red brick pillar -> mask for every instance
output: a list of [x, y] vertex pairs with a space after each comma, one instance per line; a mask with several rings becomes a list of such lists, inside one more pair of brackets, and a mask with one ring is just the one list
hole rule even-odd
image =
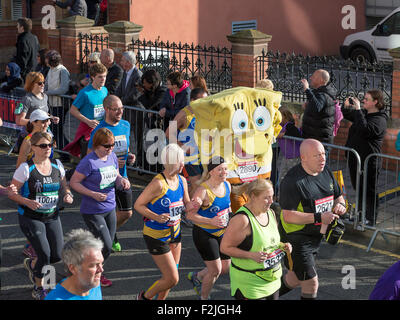
[[393, 59], [393, 69], [392, 90], [392, 119], [400, 119], [400, 47], [395, 49], [389, 50], [389, 52]]
[[60, 29], [60, 53], [62, 57], [63, 63], [66, 66], [70, 73], [80, 73], [80, 56], [79, 37], [79, 33], [84, 33], [82, 34], [90, 33], [90, 30], [93, 25], [94, 21], [81, 16], [71, 16], [57, 22]]
[[114, 22], [122, 20], [127, 21], [132, 21], [133, 13], [133, 0], [108, 0], [107, 10], [108, 22], [110, 24]]
[[108, 32], [109, 36], [109, 47], [113, 49], [115, 53], [115, 59], [118, 63], [123, 52], [128, 50], [129, 45], [132, 44], [132, 40], [137, 40], [143, 27], [132, 22], [126, 21], [116, 21], [116, 22], [104, 26], [104, 29]]
[[261, 55], [263, 50], [266, 52], [268, 51], [268, 44], [271, 40], [272, 36], [268, 35], [256, 30], [244, 30], [237, 33], [226, 36], [232, 45], [232, 87], [240, 86], [255, 87], [258, 79], [266, 77], [265, 71], [268, 65], [264, 64], [263, 73], [262, 75], [258, 75], [257, 62], [257, 58]]

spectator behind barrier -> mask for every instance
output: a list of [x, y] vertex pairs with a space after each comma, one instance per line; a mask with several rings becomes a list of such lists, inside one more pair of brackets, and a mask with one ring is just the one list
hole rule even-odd
[[35, 71], [38, 72], [42, 73], [45, 79], [50, 69], [50, 67], [46, 58], [46, 55], [49, 50], [47, 49], [40, 49], [37, 56], [37, 65]]
[[115, 63], [114, 58], [114, 52], [112, 49], [108, 48], [103, 50], [100, 55], [100, 59], [101, 63], [107, 67], [108, 71], [105, 86], [108, 90], [109, 94], [114, 95], [121, 81], [123, 75], [123, 71], [121, 67]]
[[11, 63], [8, 63], [5, 69], [5, 77], [1, 78], [0, 81], [0, 93], [5, 93], [9, 94], [10, 93], [17, 87], [22, 85], [23, 81], [21, 77], [20, 71], [20, 67], [15, 63], [13, 62], [9, 62]]
[[64, 9], [67, 9], [69, 13], [71, 16], [78, 15], [85, 17], [87, 17], [87, 5], [85, 0], [66, 0], [65, 2], [54, 0], [53, 1], [53, 3], [57, 6]]

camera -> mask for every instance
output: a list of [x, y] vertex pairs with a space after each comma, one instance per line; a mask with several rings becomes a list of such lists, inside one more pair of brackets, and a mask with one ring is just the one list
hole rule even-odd
[[354, 105], [354, 101], [350, 96], [348, 99], [350, 105]]

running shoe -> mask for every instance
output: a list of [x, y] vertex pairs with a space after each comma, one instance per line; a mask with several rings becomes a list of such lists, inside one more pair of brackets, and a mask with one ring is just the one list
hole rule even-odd
[[100, 281], [101, 287], [110, 287], [112, 284], [112, 282], [103, 275], [101, 275]]
[[197, 272], [189, 272], [187, 277], [189, 281], [191, 281], [193, 288], [197, 295], [201, 296], [201, 288], [202, 284], [200, 280], [199, 280], [197, 276]]
[[44, 300], [48, 293], [49, 292], [42, 287], [37, 287], [35, 284], [34, 287], [32, 291], [32, 297], [36, 300]]
[[136, 297], [136, 300], [151, 300], [153, 299], [149, 299], [145, 298], [144, 293], [145, 295], [145, 291], [141, 291]]
[[23, 250], [23, 254], [30, 258], [36, 258], [37, 256], [35, 251], [31, 244], [28, 243]]
[[32, 266], [31, 265], [31, 264], [33, 260], [32, 258], [25, 258], [23, 263], [25, 268], [28, 272], [28, 275], [31, 282], [35, 285], [35, 279]]
[[112, 247], [113, 251], [116, 252], [121, 252], [122, 250], [121, 246], [119, 242], [113, 242]]

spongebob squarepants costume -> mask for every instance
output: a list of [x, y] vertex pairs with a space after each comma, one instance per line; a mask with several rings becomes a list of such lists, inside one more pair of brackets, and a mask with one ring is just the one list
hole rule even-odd
[[[281, 115], [279, 109], [283, 93], [266, 89], [242, 87], [235, 87], [195, 101], [191, 105], [196, 121], [195, 128], [195, 137], [199, 152], [200, 161], [205, 171], [210, 159], [215, 156], [222, 156], [228, 164], [228, 174], [227, 179], [233, 186], [240, 185], [258, 178], [265, 179], [270, 177], [271, 172], [272, 150], [271, 146], [281, 129]], [[246, 195], [233, 193], [231, 197], [231, 206], [233, 213], [248, 201]]]

